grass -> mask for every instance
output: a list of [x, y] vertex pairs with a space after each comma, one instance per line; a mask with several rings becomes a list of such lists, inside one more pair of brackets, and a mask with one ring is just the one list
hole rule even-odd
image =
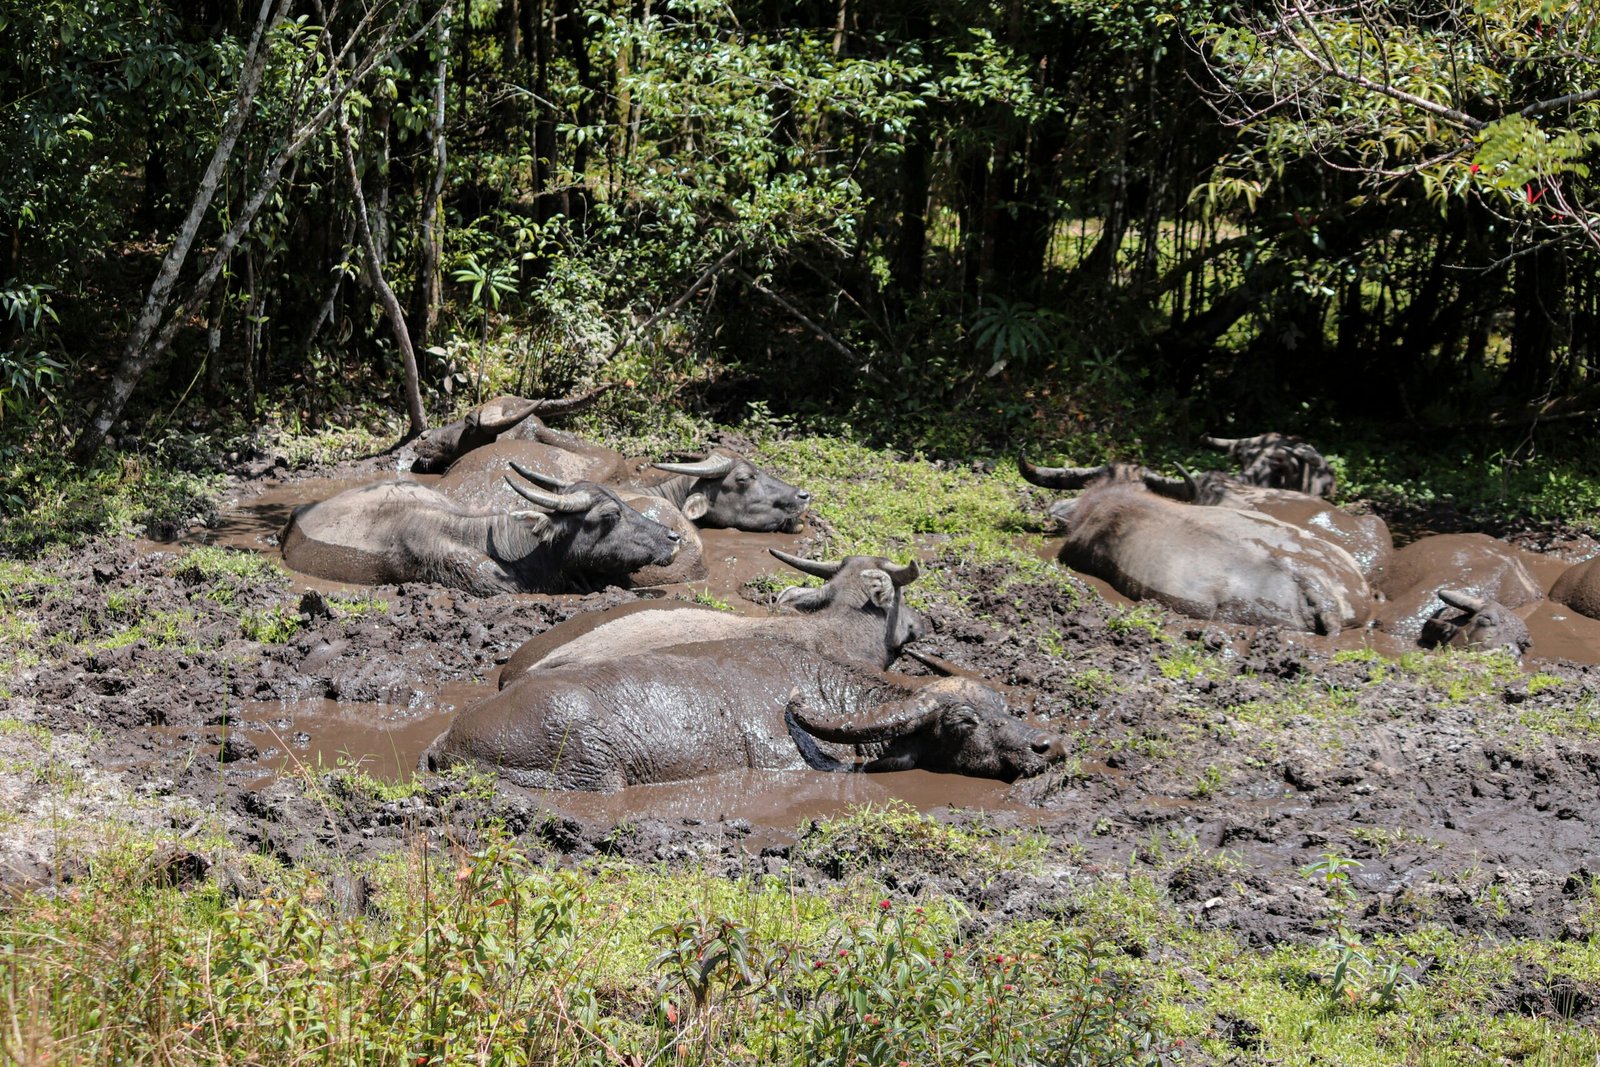
[[863, 805], [840, 817], [813, 823], [797, 845], [799, 855], [811, 864], [833, 871], [836, 878], [857, 872], [969, 871], [981, 877], [1004, 871], [1038, 871], [1049, 848], [1049, 838], [1037, 833], [996, 833], [980, 819], [964, 828], [930, 818], [902, 800], [891, 800], [882, 805]]

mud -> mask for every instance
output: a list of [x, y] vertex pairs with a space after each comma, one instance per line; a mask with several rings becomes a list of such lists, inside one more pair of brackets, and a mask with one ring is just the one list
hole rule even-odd
[[[764, 612], [773, 587], [794, 581], [766, 548], [806, 554], [814, 536], [703, 531], [709, 579], [683, 587], [562, 596], [471, 597], [421, 585], [356, 588], [299, 576], [221, 595], [180, 575], [174, 564], [190, 544], [211, 543], [275, 556], [277, 534], [293, 508], [380, 475], [374, 462], [300, 474], [277, 467], [242, 473], [220, 522], [167, 543], [106, 540], [48, 562], [48, 579], [9, 590], [13, 610], [35, 625], [6, 648], [6, 715], [23, 726], [0, 734], [0, 766], [25, 764], [27, 737], [90, 788], [56, 795], [37, 773], [0, 774], [0, 793], [14, 812], [75, 811], [83, 824], [121, 817], [187, 834], [210, 811], [239, 845], [291, 862], [400, 849], [422, 831], [468, 840], [490, 819], [554, 859], [600, 853], [818, 883], [867, 866], [898, 893], [949, 892], [970, 903], [975, 923], [1070, 910], [1074, 885], [1131, 871], [1156, 877], [1197, 922], [1260, 943], [1324, 936], [1328, 899], [1300, 870], [1328, 853], [1357, 859], [1355, 927], [1390, 932], [1429, 923], [1492, 936], [1585, 937], [1600, 931], [1591, 883], [1600, 868], [1600, 624], [1545, 600], [1518, 610], [1535, 630], [1535, 650], [1523, 667], [1402, 668], [1387, 658], [1413, 646], [1369, 629], [1330, 639], [1175, 618], [1153, 627], [1100, 582], [1084, 581], [1076, 598], [1001, 565], [976, 565], [928, 544], [923, 571], [940, 571], [950, 592], [924, 605], [935, 632], [918, 647], [1001, 685], [1068, 740], [1073, 756], [1048, 774], [1011, 785], [914, 772], [878, 775], [743, 772], [602, 796], [539, 793], [467, 779], [421, 776], [400, 800], [341, 773], [352, 765], [385, 782], [407, 781], [419, 752], [474, 698], [494, 691], [500, 665], [524, 642], [584, 611], [637, 602], [711, 597], [744, 614]], [[904, 867], [892, 857], [825, 852], [810, 824], [854, 806], [902, 801], [946, 820], [1045, 834], [1050, 844], [1042, 869], [1032, 874]], [[75, 862], [57, 838], [15, 824], [0, 844], [0, 881], [27, 886], [71, 881]], [[1542, 587], [1597, 546], [1568, 531], [1521, 530], [1518, 546], [1552, 552], [1529, 565]], [[295, 624], [276, 644], [247, 633], [246, 620], [272, 611]], [[1506, 988], [1508, 1002], [1567, 994], [1526, 985]], [[1030, 537], [1031, 548], [1052, 559], [1060, 542]]]

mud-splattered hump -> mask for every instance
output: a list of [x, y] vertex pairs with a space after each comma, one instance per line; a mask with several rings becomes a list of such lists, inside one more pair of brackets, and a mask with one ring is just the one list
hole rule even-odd
[[650, 629], [660, 628], [686, 641], [699, 640], [691, 634], [698, 628], [679, 617], [684, 612], [698, 612], [708, 618], [693, 621], [702, 625], [712, 619], [729, 616], [708, 606], [685, 602], [661, 602], [647, 600], [615, 606], [604, 610], [584, 612], [553, 627], [522, 645], [502, 667], [498, 685], [502, 689], [547, 659], [555, 658], [558, 651], [567, 649], [574, 658], [588, 658], [591, 650], [602, 656], [628, 654], [632, 651], [625, 640], [612, 641], [609, 631], [619, 629], [616, 624], [625, 619], [632, 619]]
[[350, 489], [334, 498], [348, 497], [355, 506], [324, 506], [325, 501], [297, 507], [280, 536], [283, 561], [291, 569], [320, 578], [360, 584], [381, 584], [396, 580], [391, 555], [374, 546], [371, 534], [372, 515], [390, 501], [427, 496], [430, 491], [417, 483], [385, 481]]
[[1397, 551], [1384, 576], [1381, 588], [1393, 599], [1415, 589], [1425, 589], [1430, 596], [1439, 587], [1462, 590], [1511, 608], [1517, 608], [1544, 598], [1543, 590], [1519, 558], [1519, 551], [1504, 541], [1479, 533], [1438, 535], [1422, 538]]
[[1600, 619], [1600, 556], [1567, 568], [1554, 583], [1550, 591], [1550, 598], [1591, 619]]

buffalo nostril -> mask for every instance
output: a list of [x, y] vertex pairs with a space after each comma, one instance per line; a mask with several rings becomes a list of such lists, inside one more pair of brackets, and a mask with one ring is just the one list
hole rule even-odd
[[681, 536], [676, 530], [668, 530], [667, 535], [668, 539], [674, 542], [679, 541]]
[[1047, 755], [1051, 753], [1055, 746], [1053, 741], [1049, 739], [1039, 739], [1032, 742], [1031, 747], [1034, 752], [1040, 755]]
[[808, 501], [811, 497], [811, 492], [802, 490], [796, 493], [797, 498], [803, 501]]

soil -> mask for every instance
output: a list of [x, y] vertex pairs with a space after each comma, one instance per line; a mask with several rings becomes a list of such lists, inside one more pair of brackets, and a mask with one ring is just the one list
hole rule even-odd
[[[948, 892], [969, 903], [975, 924], [1070, 912], [1083, 885], [1140, 872], [1159, 879], [1199, 926], [1229, 930], [1251, 944], [1324, 938], [1336, 903], [1303, 869], [1330, 854], [1356, 860], [1345, 919], [1357, 932], [1397, 932], [1428, 923], [1492, 937], [1581, 938], [1600, 927], [1593, 886], [1600, 869], [1600, 668], [1551, 658], [1508, 669], [1419, 670], [1349, 649], [1363, 644], [1170, 618], [1164, 629], [1129, 621], [1124, 602], [1084, 587], [1075, 599], [1003, 565], [970, 563], [935, 545], [925, 561], [955, 591], [927, 608], [935, 631], [924, 649], [1002, 685], [1041, 722], [1070, 734], [1076, 756], [1049, 774], [1010, 785], [916, 772], [868, 775], [742, 773], [603, 796], [538, 793], [461, 778], [425, 778], [417, 791], [375, 789], [337, 769], [357, 764], [378, 780], [407, 781], [418, 754], [466, 703], [494, 691], [498, 666], [525, 641], [577, 613], [649, 597], [712, 596], [745, 613], [766, 611], [767, 575], [790, 576], [765, 549], [806, 553], [812, 535], [706, 534], [710, 579], [691, 588], [478, 599], [423, 585], [358, 589], [296, 575], [218, 601], [173, 566], [190, 544], [208, 542], [275, 555], [275, 536], [293, 507], [379, 475], [376, 461], [298, 472], [262, 459], [236, 470], [224, 519], [169, 543], [104, 540], [49, 560], [50, 582], [10, 591], [40, 623], [7, 657], [26, 653], [4, 682], [13, 728], [0, 733], [0, 794], [14, 818], [0, 844], [0, 879], [13, 887], [59, 887], [83, 873], [69, 841], [110, 819], [173, 827], [176, 844], [151, 860], [169, 880], [205, 876], [211, 861], [181, 845], [218, 821], [235, 844], [292, 863], [361, 859], [399, 848], [421, 830], [469, 841], [490, 820], [559, 861], [598, 853], [816, 883], [868, 866], [897, 893]], [[819, 854], [813, 820], [857, 805], [902, 800], [948, 821], [1045, 834], [1050, 843], [1044, 868], [1028, 873], [916, 868], [882, 857]], [[1555, 989], [1530, 976], [1504, 990], [1508, 1012], [1557, 1001], [1596, 1015], [1600, 985]], [[241, 619], [282, 607], [298, 628], [279, 644], [247, 638]], [[1574, 558], [1595, 547], [1564, 531], [1520, 530], [1519, 542]], [[251, 879], [232, 866], [216, 874], [248, 893]]]

